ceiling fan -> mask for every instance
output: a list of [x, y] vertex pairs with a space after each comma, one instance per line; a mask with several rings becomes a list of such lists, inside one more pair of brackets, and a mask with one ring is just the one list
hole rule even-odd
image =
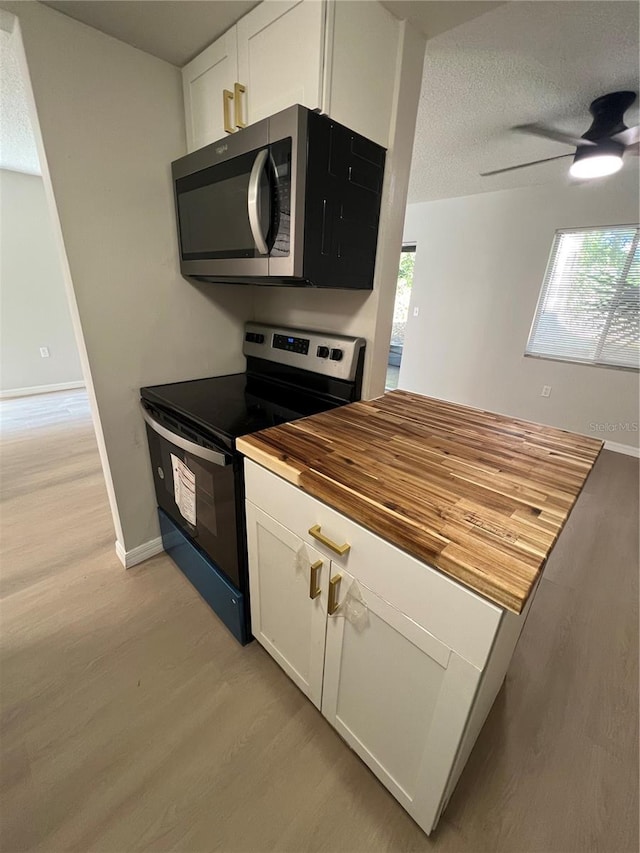
[[640, 126], [627, 128], [623, 120], [624, 114], [636, 99], [636, 93], [631, 91], [617, 91], [599, 97], [592, 102], [589, 108], [593, 120], [591, 126], [580, 138], [541, 124], [530, 124], [515, 126], [512, 130], [537, 136], [568, 144], [577, 149], [569, 153], [482, 173], [483, 177], [495, 175], [571, 156], [574, 158], [569, 171], [572, 177], [585, 179], [605, 176], [617, 172], [622, 166], [622, 159], [625, 151], [633, 148], [637, 155], [640, 138]]

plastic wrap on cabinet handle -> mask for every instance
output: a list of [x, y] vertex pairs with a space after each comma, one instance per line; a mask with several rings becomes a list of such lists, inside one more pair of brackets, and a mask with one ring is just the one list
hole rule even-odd
[[323, 565], [323, 561], [319, 560], [310, 565], [310, 579], [309, 598], [313, 600], [321, 594], [321, 589], [318, 583], [318, 578], [319, 572]]
[[337, 610], [339, 606], [338, 599], [339, 587], [342, 576], [338, 574], [331, 578], [329, 582], [328, 615], [333, 615]]

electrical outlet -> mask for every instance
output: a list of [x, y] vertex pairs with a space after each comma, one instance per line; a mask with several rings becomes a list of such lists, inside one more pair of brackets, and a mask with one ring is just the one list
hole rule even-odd
[[48, 358], [50, 357], [49, 348], [45, 346], [41, 346], [43, 347], [40, 347], [40, 354], [41, 358]]
[[552, 388], [548, 385], [544, 385], [542, 389], [541, 396], [547, 398], [550, 396]]
[[418, 317], [419, 315], [419, 307], [417, 306], [416, 305], [413, 309], [413, 315], [414, 317]]

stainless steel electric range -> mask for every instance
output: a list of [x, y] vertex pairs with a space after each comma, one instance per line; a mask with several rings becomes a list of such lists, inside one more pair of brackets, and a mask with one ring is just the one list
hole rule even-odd
[[141, 406], [146, 425], [164, 549], [235, 636], [243, 644], [251, 640], [242, 457], [235, 449], [235, 438], [361, 399], [365, 340], [319, 332], [250, 323], [245, 328], [243, 351], [248, 362], [244, 373], [141, 388]]

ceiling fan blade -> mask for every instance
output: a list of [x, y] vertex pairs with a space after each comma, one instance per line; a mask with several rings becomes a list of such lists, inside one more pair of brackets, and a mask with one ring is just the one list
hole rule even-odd
[[556, 156], [513, 166], [483, 173], [479, 173], [482, 177], [495, 175], [513, 171], [534, 165], [560, 159], [567, 157], [574, 157], [575, 151], [570, 153]]
[[612, 136], [611, 139], [621, 143], [628, 147], [635, 145], [640, 141], [640, 126], [636, 126], [634, 127], [628, 128]]
[[595, 145], [595, 142], [578, 137], [538, 124], [526, 124], [513, 127], [512, 130], [549, 139], [573, 146]]

